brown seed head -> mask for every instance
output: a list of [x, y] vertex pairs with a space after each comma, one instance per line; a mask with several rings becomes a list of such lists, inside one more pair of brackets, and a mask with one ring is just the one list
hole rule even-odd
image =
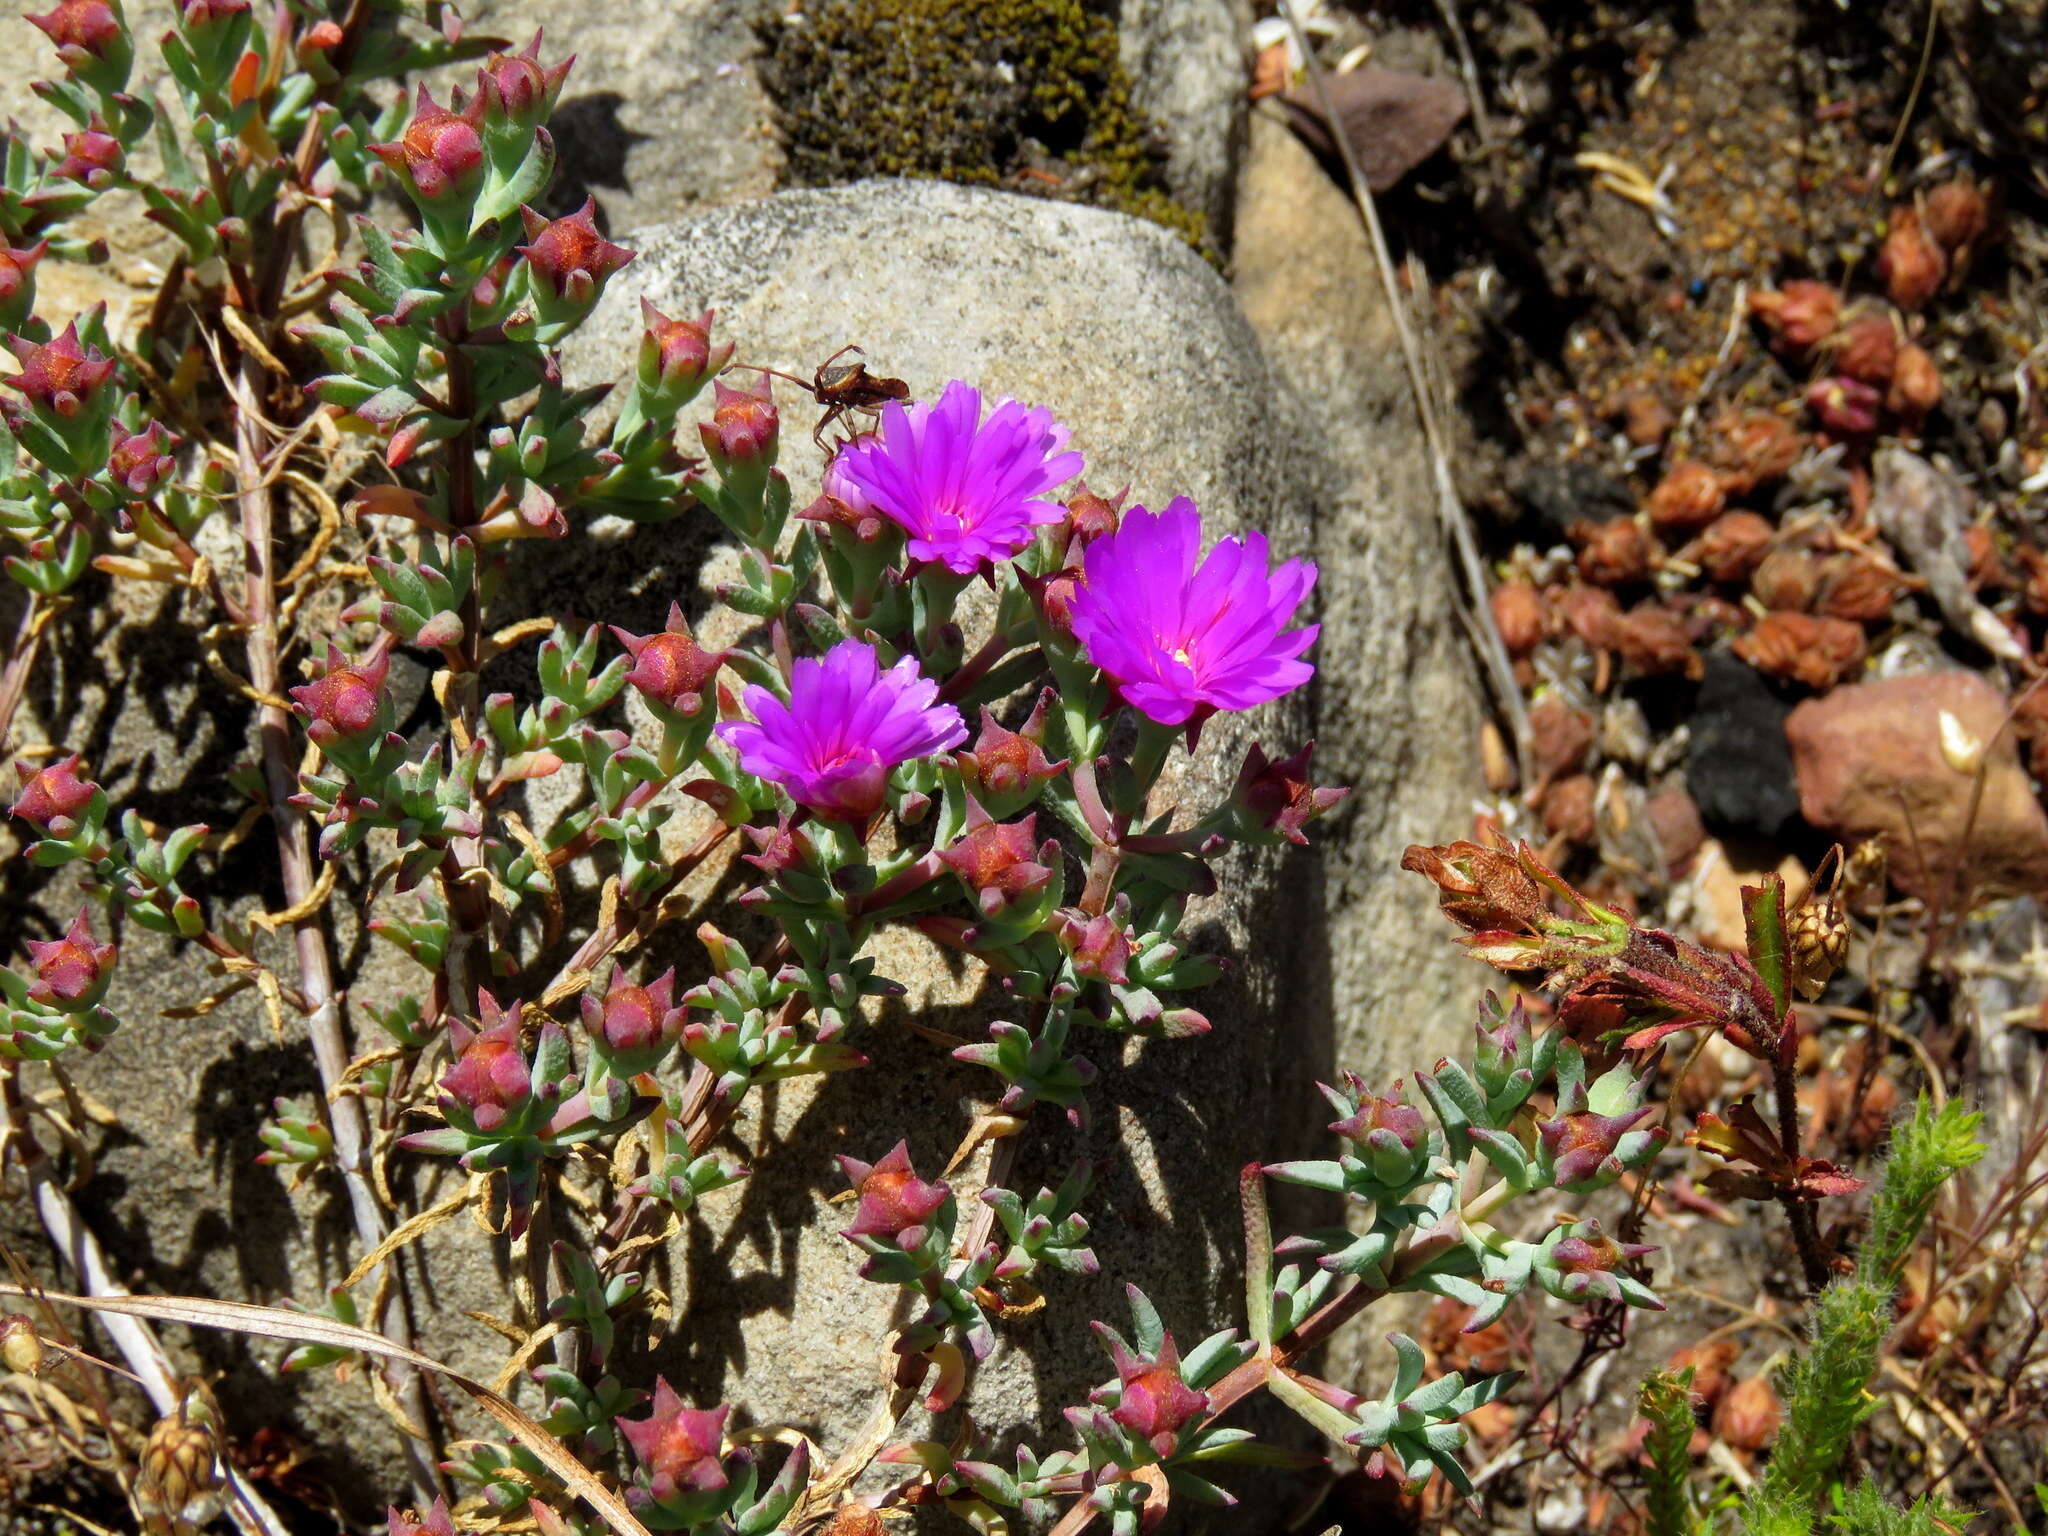
[[1922, 209], [1923, 228], [1938, 244], [1952, 254], [1974, 244], [1987, 231], [1990, 220], [1989, 203], [1984, 193], [1970, 177], [1964, 176], [1935, 187], [1925, 197]]
[[1886, 399], [1886, 406], [1905, 423], [1918, 424], [1939, 402], [1942, 395], [1941, 375], [1933, 357], [1923, 348], [1913, 343], [1899, 348], [1893, 376]]
[[1720, 514], [1725, 502], [1725, 492], [1717, 475], [1705, 464], [1695, 461], [1681, 461], [1673, 466], [1650, 494], [1648, 508], [1653, 524], [1663, 530], [1692, 531], [1706, 527]]
[[1894, 304], [1908, 312], [1918, 312], [1936, 295], [1947, 274], [1948, 261], [1941, 247], [1926, 233], [1917, 211], [1910, 205], [1901, 205], [1893, 209], [1889, 229], [1877, 259], [1876, 270]]
[[1793, 987], [1806, 1001], [1816, 1001], [1847, 957], [1850, 937], [1849, 923], [1837, 899], [1830, 896], [1808, 901], [1793, 913], [1787, 926]]
[[1783, 548], [1770, 552], [1762, 561], [1752, 578], [1751, 589], [1756, 598], [1769, 611], [1804, 611], [1811, 606], [1818, 587], [1819, 571], [1813, 556], [1805, 550]]
[[0, 1314], [0, 1360], [11, 1372], [30, 1377], [39, 1376], [47, 1362], [47, 1351], [30, 1318], [20, 1313]]
[[188, 1417], [184, 1405], [155, 1424], [141, 1452], [134, 1491], [134, 1500], [153, 1530], [182, 1534], [210, 1522], [223, 1506], [227, 1479], [213, 1427]]
[[1737, 511], [1723, 514], [1707, 527], [1691, 549], [1692, 557], [1715, 582], [1735, 583], [1745, 580], [1764, 559], [1773, 533], [1772, 525], [1762, 515], [1749, 511]]

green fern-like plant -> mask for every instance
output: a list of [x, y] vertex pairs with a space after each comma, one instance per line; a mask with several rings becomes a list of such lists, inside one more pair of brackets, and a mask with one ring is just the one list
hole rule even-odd
[[[1871, 1207], [1870, 1229], [1854, 1274], [1829, 1283], [1814, 1305], [1809, 1349], [1786, 1364], [1780, 1379], [1786, 1417], [1764, 1474], [1740, 1515], [1747, 1536], [1813, 1536], [1816, 1504], [1841, 1465], [1855, 1429], [1875, 1406], [1867, 1391], [1893, 1320], [1897, 1280], [1945, 1180], [1982, 1158], [1986, 1147], [1975, 1137], [1982, 1118], [1952, 1101], [1936, 1111], [1923, 1094], [1909, 1117], [1894, 1127], [1891, 1150]], [[1866, 1485], [1850, 1490], [1832, 1529], [1860, 1536], [1898, 1536], [1959, 1530], [1964, 1516], [1926, 1501], [1904, 1510], [1888, 1506], [1877, 1491]]]
[[1639, 1388], [1638, 1407], [1650, 1427], [1645, 1443], [1648, 1458], [1646, 1499], [1649, 1536], [1695, 1536], [1698, 1524], [1690, 1482], [1690, 1442], [1696, 1427], [1692, 1388], [1694, 1369], [1688, 1366], [1679, 1372], [1661, 1371], [1652, 1373]]

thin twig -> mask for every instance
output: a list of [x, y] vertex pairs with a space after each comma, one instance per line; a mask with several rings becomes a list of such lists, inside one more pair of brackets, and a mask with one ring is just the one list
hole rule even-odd
[[[361, 1099], [341, 1092], [351, 1057], [324, 929], [317, 912], [292, 925], [301, 990], [308, 1005], [306, 1026], [325, 1096], [336, 1161], [342, 1175], [358, 1240], [373, 1250], [390, 1230], [369, 1178], [370, 1135]], [[262, 374], [256, 359], [244, 355], [229, 385], [235, 401], [238, 502], [245, 549], [246, 652], [250, 682], [259, 694], [275, 699], [282, 685], [276, 615], [274, 495], [265, 472], [257, 406]], [[306, 902], [316, 884], [306, 822], [289, 803], [296, 789], [290, 717], [285, 708], [260, 704], [258, 720], [267, 795], [275, 827], [286, 903], [294, 909]], [[410, 1366], [392, 1365], [388, 1378], [413, 1423], [430, 1424], [422, 1379]], [[442, 1492], [430, 1449], [406, 1437], [404, 1443], [415, 1492], [425, 1504]], [[386, 1291], [373, 1325], [381, 1332], [397, 1325], [399, 1342], [410, 1345], [410, 1329], [394, 1285]]]
[[1371, 191], [1330, 99], [1323, 70], [1289, 0], [1280, 0], [1279, 8], [1305, 61], [1319, 111], [1329, 125], [1376, 260], [1430, 457], [1439, 520], [1452, 545], [1462, 577], [1470, 631], [1481, 662], [1490, 676], [1497, 706], [1511, 727], [1523, 783], [1532, 780], [1530, 733], [1526, 705], [1509, 656], [1492, 614], [1486, 574], [1475, 536], [1458, 495], [1450, 467], [1447, 437], [1438, 416], [1418, 341], [1412, 327]]

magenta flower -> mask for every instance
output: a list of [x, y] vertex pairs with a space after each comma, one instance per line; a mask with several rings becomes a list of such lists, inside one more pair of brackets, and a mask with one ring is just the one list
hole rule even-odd
[[1045, 494], [1081, 473], [1082, 455], [1064, 449], [1069, 434], [1045, 410], [1002, 399], [983, 420], [981, 392], [957, 379], [946, 386], [938, 403], [888, 404], [879, 432], [849, 445], [836, 459], [827, 489], [856, 506], [871, 505], [908, 534], [907, 552], [914, 561], [942, 563], [963, 576], [1016, 555], [1030, 539], [1033, 527], [1062, 522], [1065, 510]]
[[787, 705], [762, 686], [748, 686], [743, 697], [756, 722], [731, 721], [718, 724], [716, 733], [739, 753], [741, 765], [748, 772], [779, 785], [797, 802], [823, 818], [860, 823], [881, 808], [888, 772], [900, 763], [950, 749], [966, 739], [967, 729], [956, 707], [937, 702], [938, 684], [920, 675], [915, 657], [905, 657], [884, 673], [873, 647], [850, 639], [834, 647], [824, 658], [796, 661]]
[[1313, 562], [1292, 559], [1269, 573], [1267, 540], [1258, 532], [1221, 540], [1197, 569], [1202, 523], [1193, 502], [1178, 497], [1159, 513], [1135, 507], [1117, 530], [1087, 546], [1083, 582], [1072, 598], [1072, 631], [1091, 661], [1114, 681], [1122, 698], [1158, 724], [1179, 725], [1222, 710], [1246, 709], [1284, 695], [1310, 679], [1313, 665], [1297, 659], [1314, 642], [1320, 627], [1284, 628], [1313, 586], [1317, 573]]

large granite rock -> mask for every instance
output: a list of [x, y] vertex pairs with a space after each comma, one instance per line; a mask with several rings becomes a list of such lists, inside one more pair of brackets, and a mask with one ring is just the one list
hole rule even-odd
[[[1238, 1322], [1236, 1168], [1317, 1147], [1325, 1114], [1308, 1083], [1338, 1061], [1375, 1073], [1435, 1054], [1450, 953], [1418, 895], [1388, 884], [1400, 843], [1458, 829], [1456, 758], [1470, 726], [1436, 602], [1438, 557], [1422, 516], [1421, 469], [1392, 467], [1415, 451], [1390, 347], [1353, 352], [1341, 368], [1251, 292], [1272, 348], [1303, 382], [1299, 393], [1276, 379], [1228, 287], [1166, 231], [1112, 214], [929, 183], [871, 183], [743, 203], [652, 228], [566, 361], [573, 379], [614, 376], [631, 356], [642, 294], [673, 314], [714, 304], [742, 359], [802, 373], [849, 340], [923, 394], [958, 376], [1056, 408], [1102, 489], [1130, 482], [1140, 502], [1192, 495], [1216, 534], [1256, 525], [1283, 556], [1316, 548], [1325, 562], [1323, 687], [1253, 715], [1213, 721], [1193, 766], [1180, 759], [1160, 805], [1201, 806], [1222, 793], [1252, 737], [1283, 750], [1308, 736], [1318, 702], [1330, 775], [1362, 784], [1323, 859], [1298, 850], [1234, 862], [1193, 923], [1197, 943], [1237, 961], [1230, 977], [1195, 1000], [1217, 1027], [1191, 1043], [1087, 1042], [1103, 1073], [1087, 1133], [1050, 1114], [1028, 1130], [1017, 1180], [1030, 1189], [1086, 1157], [1103, 1169], [1089, 1204], [1103, 1275], [1052, 1284], [1049, 1309], [1011, 1325], [966, 1398], [977, 1425], [999, 1438], [1062, 1439], [1057, 1411], [1107, 1374], [1085, 1320], [1123, 1318], [1122, 1283], [1143, 1285], [1183, 1340]], [[738, 1400], [748, 1421], [794, 1423], [836, 1449], [878, 1402], [895, 1293], [863, 1282], [842, 1239], [835, 1152], [872, 1159], [906, 1134], [921, 1170], [944, 1164], [990, 1082], [903, 1027], [907, 1013], [970, 1038], [1001, 1012], [976, 975], [904, 934], [883, 943], [884, 969], [913, 990], [860, 1034], [871, 1068], [757, 1095], [734, 1128], [733, 1145], [758, 1172], [648, 1259], [676, 1311], [667, 1339], [631, 1369], [664, 1371], [689, 1398]], [[318, 1180], [297, 1191], [251, 1159], [269, 1098], [315, 1086], [303, 1043], [275, 1040], [252, 993], [194, 1019], [156, 1016], [217, 989], [200, 956], [130, 931], [113, 1003], [131, 1026], [79, 1071], [82, 1085], [121, 1114], [78, 1197], [137, 1286], [316, 1305], [355, 1254], [340, 1191]], [[115, 795], [159, 821], [234, 819], [223, 770], [249, 748], [249, 716], [204, 673], [192, 641], [147, 592], [115, 587], [113, 599], [76, 615], [30, 697], [20, 734], [79, 744]], [[676, 597], [695, 615], [709, 606], [701, 571], [718, 556], [704, 519], [640, 530], [604, 525], [562, 544], [523, 546], [494, 618], [573, 613], [647, 629]], [[390, 1442], [361, 1388], [272, 1379], [273, 1351], [228, 1339], [173, 1340], [227, 1379], [221, 1395], [246, 1422], [295, 1424], [365, 1502], [397, 1486]], [[511, 1254], [461, 1219], [418, 1245], [421, 1347], [488, 1377], [505, 1347], [463, 1312], [507, 1313]], [[16, 860], [0, 865], [12, 932], [41, 936], [69, 921], [76, 894]], [[280, 904], [261, 835], [230, 856], [214, 885], [222, 908]], [[814, 491], [821, 460], [808, 443], [809, 401], [784, 385], [785, 460], [801, 500]], [[387, 950], [347, 933], [340, 958], [353, 996], [370, 1001], [400, 981]], [[640, 961], [702, 974], [688, 919], [656, 935]], [[423, 1205], [450, 1188], [446, 1167], [399, 1158], [399, 1185]], [[42, 1252], [19, 1209], [0, 1207], [0, 1236], [24, 1254]]]

